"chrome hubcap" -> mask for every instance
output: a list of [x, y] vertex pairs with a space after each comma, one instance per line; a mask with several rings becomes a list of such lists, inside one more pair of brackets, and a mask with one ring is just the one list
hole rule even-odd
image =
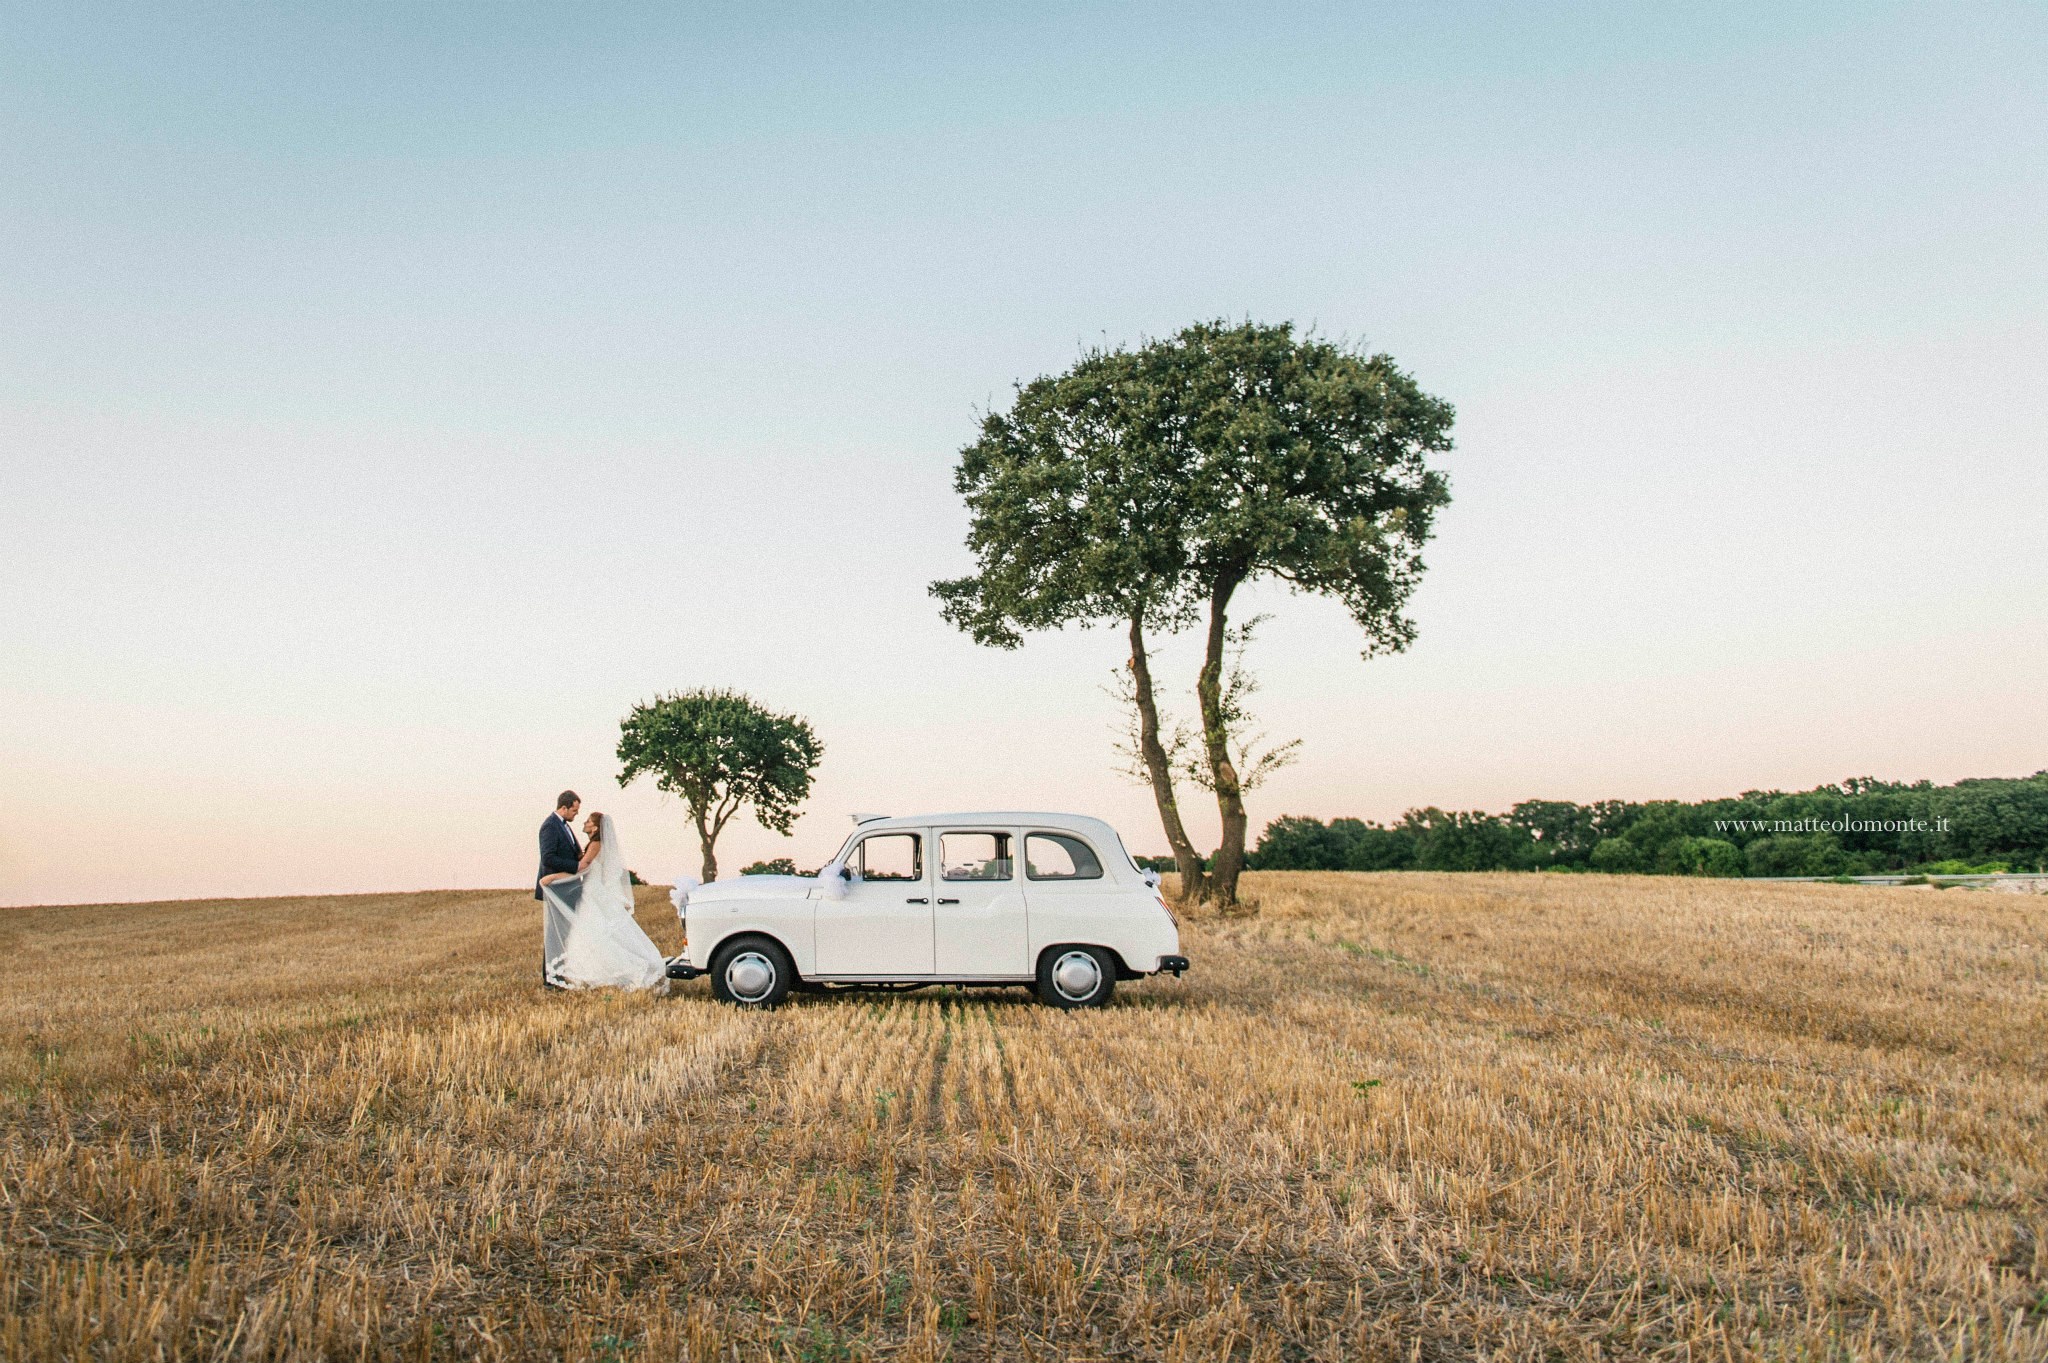
[[752, 950], [736, 955], [726, 968], [725, 983], [734, 997], [747, 1002], [755, 1001], [766, 996], [775, 984], [775, 971], [773, 965], [763, 954]]
[[1094, 993], [1100, 984], [1101, 972], [1099, 964], [1090, 953], [1079, 951], [1071, 951], [1058, 958], [1051, 972], [1053, 984], [1062, 997], [1076, 1001], [1085, 999]]

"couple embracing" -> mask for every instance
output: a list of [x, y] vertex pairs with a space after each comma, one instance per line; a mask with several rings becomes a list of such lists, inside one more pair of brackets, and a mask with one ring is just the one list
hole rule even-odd
[[564, 790], [539, 832], [540, 862], [534, 897], [543, 903], [544, 949], [542, 983], [555, 988], [616, 987], [665, 991], [667, 984], [666, 960], [635, 920], [632, 881], [611, 817], [593, 811], [581, 825], [588, 844], [579, 843], [575, 829], [581, 802], [574, 790]]

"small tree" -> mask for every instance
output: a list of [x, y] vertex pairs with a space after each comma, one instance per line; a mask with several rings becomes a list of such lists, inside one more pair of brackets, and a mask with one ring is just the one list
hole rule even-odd
[[[1451, 407], [1424, 392], [1388, 357], [1293, 334], [1291, 326], [1197, 324], [1134, 352], [1091, 352], [1065, 374], [1020, 387], [1013, 410], [985, 418], [980, 439], [964, 449], [954, 482], [972, 513], [968, 542], [979, 562], [973, 575], [933, 585], [947, 618], [984, 643], [1015, 648], [1024, 631], [1080, 622], [1127, 622], [1137, 745], [1190, 898], [1234, 904], [1247, 836], [1243, 687], [1229, 656], [1243, 638], [1229, 617], [1237, 590], [1262, 577], [1344, 602], [1363, 633], [1365, 657], [1406, 648], [1415, 630], [1403, 612], [1423, 569], [1419, 551], [1449, 490], [1424, 456], [1450, 448]], [[1196, 684], [1200, 781], [1216, 798], [1223, 832], [1207, 876], [1182, 827], [1173, 787], [1176, 752], [1161, 728], [1145, 642], [1146, 629], [1178, 630], [1206, 617], [1205, 649]]]
[[738, 692], [698, 688], [637, 706], [622, 722], [617, 755], [622, 765], [621, 784], [651, 774], [661, 790], [680, 797], [697, 831], [702, 851], [701, 878], [708, 883], [717, 878], [715, 842], [733, 816], [746, 807], [761, 825], [786, 836], [809, 789], [823, 748], [809, 724], [795, 716], [774, 714]]

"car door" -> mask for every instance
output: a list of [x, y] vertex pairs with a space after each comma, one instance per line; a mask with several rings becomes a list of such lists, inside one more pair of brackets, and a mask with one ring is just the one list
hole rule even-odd
[[1034, 829], [1024, 831], [1022, 854], [1032, 947], [1036, 950], [1058, 942], [1098, 942], [1111, 927], [1126, 895], [1105, 873], [1101, 853], [1079, 834], [1066, 830]]
[[921, 831], [885, 830], [864, 837], [844, 859], [853, 876], [846, 882], [844, 898], [815, 900], [816, 974], [870, 978], [932, 975], [933, 971], [933, 922], [930, 885], [926, 867], [926, 835]]
[[1014, 854], [1017, 833], [1013, 829], [960, 828], [934, 830], [937, 844], [934, 922], [935, 973], [943, 977], [1004, 976], [1021, 978], [1032, 975], [1025, 902]]

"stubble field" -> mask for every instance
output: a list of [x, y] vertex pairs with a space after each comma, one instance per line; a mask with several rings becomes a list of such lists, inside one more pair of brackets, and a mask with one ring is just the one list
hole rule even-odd
[[[1106, 1012], [1060, 1015], [998, 991], [804, 999], [766, 1016], [716, 1006], [698, 981], [669, 998], [544, 994], [537, 985], [537, 906], [520, 891], [0, 910], [0, 1354], [7, 1358], [1136, 1359], [2048, 1358], [2048, 899], [1981, 894], [1604, 877], [1300, 875], [1250, 877], [1259, 917], [1183, 923], [1191, 976], [1124, 987]], [[641, 919], [667, 950], [678, 936], [664, 899], [649, 892]]]

